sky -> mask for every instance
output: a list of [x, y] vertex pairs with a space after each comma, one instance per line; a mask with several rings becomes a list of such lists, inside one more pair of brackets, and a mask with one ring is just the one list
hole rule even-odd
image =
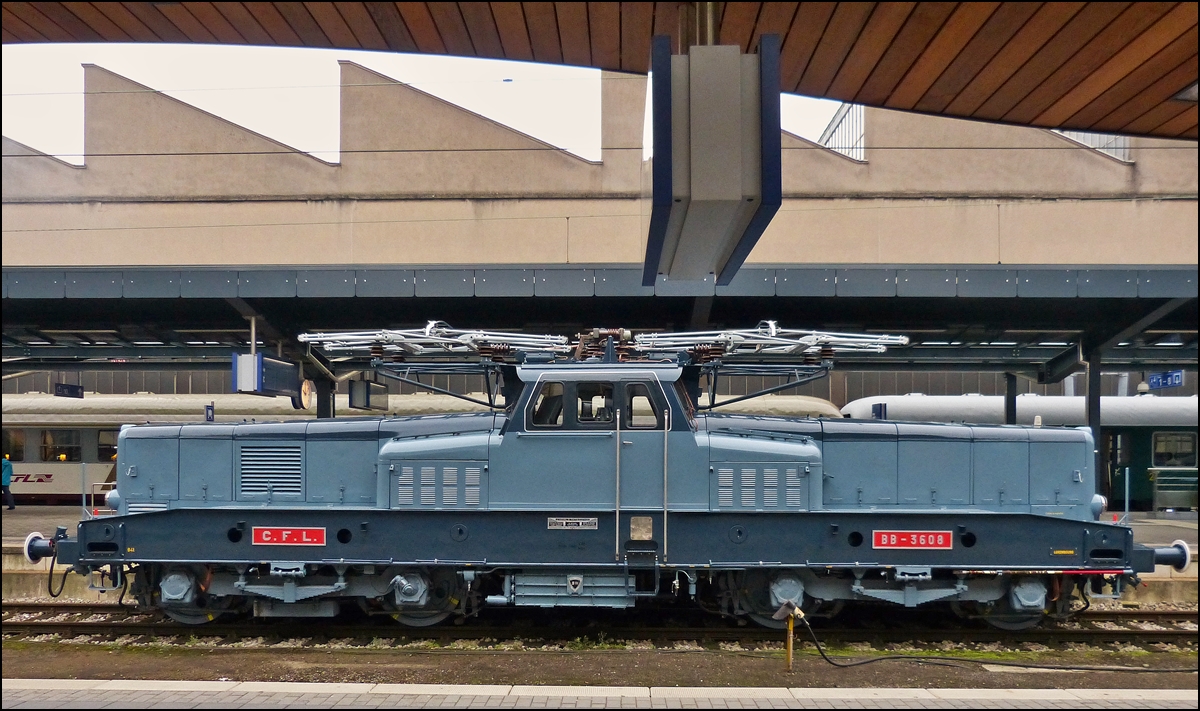
[[[600, 161], [600, 70], [544, 64], [413, 54], [298, 48], [149, 44], [4, 44], [2, 50], [3, 135], [74, 164], [83, 164], [83, 63], [93, 63], [290, 146], [334, 163], [339, 159], [339, 60], [350, 60], [590, 160]], [[784, 130], [816, 141], [838, 107], [839, 102], [788, 95], [781, 100], [781, 120]], [[651, 153], [648, 111], [645, 136], [647, 158]]]

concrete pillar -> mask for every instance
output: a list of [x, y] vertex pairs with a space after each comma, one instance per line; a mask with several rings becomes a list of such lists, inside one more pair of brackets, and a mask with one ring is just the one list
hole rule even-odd
[[1005, 373], [1005, 416], [1004, 423], [1011, 425], [1017, 423], [1017, 376], [1012, 373]]
[[601, 71], [601, 158], [603, 165], [603, 190], [639, 194], [642, 189], [642, 143], [645, 113], [647, 78], [643, 76], [605, 71]]

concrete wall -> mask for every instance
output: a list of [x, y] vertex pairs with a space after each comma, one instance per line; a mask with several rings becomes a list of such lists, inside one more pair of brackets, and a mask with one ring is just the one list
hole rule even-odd
[[[643, 259], [649, 209], [649, 164], [641, 161], [645, 77], [602, 74], [602, 162], [592, 163], [352, 63], [342, 62], [341, 164], [326, 163], [98, 67], [85, 66], [85, 167], [72, 166], [5, 138], [3, 166], [3, 262], [5, 267], [340, 265], [637, 264]], [[1197, 144], [1136, 138], [1128, 164], [1046, 131], [866, 109], [867, 161], [854, 161], [786, 133], [783, 138], [784, 205], [747, 262], [754, 265], [1016, 264], [1029, 265], [1194, 265], [1197, 261]]]

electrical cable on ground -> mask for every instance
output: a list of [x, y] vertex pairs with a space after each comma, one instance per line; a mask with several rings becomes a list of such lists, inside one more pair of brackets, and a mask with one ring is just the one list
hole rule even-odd
[[799, 617], [800, 621], [804, 624], [818, 652], [824, 661], [835, 667], [850, 668], [885, 661], [902, 660], [926, 662], [953, 662], [983, 664], [1021, 668], [1067, 671], [1095, 671], [1118, 672], [1153, 673], [1197, 673], [1200, 669], [1196, 668], [1147, 668], [1112, 666], [1062, 665], [1050, 665], [994, 660], [985, 660], [948, 656], [890, 655], [848, 662], [839, 662], [832, 659], [827, 655], [806, 617]]

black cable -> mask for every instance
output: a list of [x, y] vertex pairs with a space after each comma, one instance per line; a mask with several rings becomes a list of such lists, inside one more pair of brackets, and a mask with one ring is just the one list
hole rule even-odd
[[57, 558], [57, 550], [55, 546], [48, 572], [48, 592], [52, 598], [56, 598], [61, 595], [65, 586], [65, 580], [71, 569], [69, 568], [63, 571], [59, 587], [58, 592], [54, 592], [53, 580], [54, 568]]
[[124, 607], [123, 601], [128, 589], [128, 574], [123, 565], [121, 568], [121, 572], [123, 583], [121, 592], [116, 605]]
[[988, 664], [1021, 668], [1072, 671], [1092, 671], [1154, 673], [1197, 673], [1200, 669], [1194, 668], [1185, 668], [1175, 669], [1104, 666], [1046, 665], [1039, 664], [943, 656], [891, 655], [849, 662], [837, 662], [830, 658], [825, 652], [813, 629], [805, 617], [799, 617], [800, 621], [805, 625], [821, 657], [832, 666], [846, 668], [855, 667], [883, 661], [896, 660], [904, 660], [928, 662], [960, 662], [980, 664]]

